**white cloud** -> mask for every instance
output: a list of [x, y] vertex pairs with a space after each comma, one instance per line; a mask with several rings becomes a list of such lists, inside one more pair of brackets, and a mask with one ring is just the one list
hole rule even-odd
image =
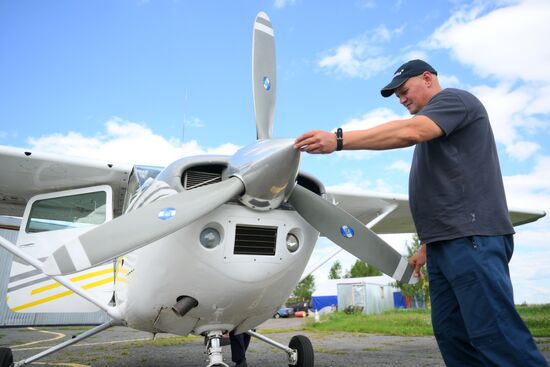
[[33, 149], [44, 152], [48, 152], [100, 160], [105, 160], [123, 163], [165, 166], [175, 160], [185, 156], [205, 154], [220, 154], [229, 155], [234, 153], [239, 147], [230, 143], [223, 144], [217, 147], [206, 148], [201, 146], [194, 140], [187, 142], [182, 142], [177, 139], [168, 139], [156, 134], [144, 124], [127, 121], [117, 117], [115, 117], [105, 123], [106, 130], [98, 135], [89, 137], [75, 132], [70, 132], [66, 134], [55, 134], [29, 138], [28, 142]]
[[327, 189], [339, 192], [344, 192], [354, 194], [360, 194], [366, 192], [391, 193], [395, 191], [389, 183], [381, 179], [375, 179], [373, 180], [365, 177], [362, 171], [345, 171], [341, 174], [349, 181], [327, 187]]
[[411, 165], [409, 163], [402, 160], [399, 160], [395, 161], [386, 168], [390, 170], [395, 170], [400, 171], [405, 173], [409, 173]]
[[[550, 299], [550, 288], [547, 284], [550, 280], [550, 268], [548, 264], [550, 257], [548, 246], [550, 242], [550, 217], [547, 216], [535, 222], [516, 227], [515, 244], [515, 251], [510, 266], [510, 270], [513, 283], [516, 303], [548, 303]], [[550, 156], [539, 156], [533, 170], [527, 174], [521, 174], [503, 177], [506, 191], [507, 200], [510, 208], [550, 212], [550, 167]]]
[[394, 61], [392, 57], [384, 55], [380, 45], [387, 43], [396, 36], [403, 32], [403, 28], [399, 28], [391, 30], [382, 25], [374, 30], [363, 34], [356, 38], [350, 40], [328, 52], [328, 55], [321, 58], [318, 62], [318, 66], [338, 76], [351, 77], [356, 77], [368, 79], [373, 75], [387, 69]]
[[550, 183], [550, 156], [541, 156], [537, 158], [536, 163], [532, 171], [527, 174], [520, 174], [503, 177], [508, 202], [510, 206], [522, 208], [528, 208], [544, 210], [548, 213], [550, 213]]
[[541, 148], [534, 140], [539, 132], [546, 133], [548, 122], [539, 115], [550, 113], [550, 69], [547, 65], [550, 55], [550, 49], [547, 45], [547, 34], [550, 34], [550, 2], [543, 0], [524, 0], [520, 1], [500, 3], [508, 6], [490, 9], [496, 3], [486, 2], [475, 2], [473, 6], [462, 8], [432, 34], [428, 41], [429, 47], [446, 49], [461, 63], [470, 67], [481, 76], [496, 81], [496, 86], [480, 85], [470, 88], [486, 106], [492, 123], [496, 141], [504, 145], [506, 154], [517, 160], [522, 161], [532, 157]]
[[275, 0], [274, 5], [275, 8], [280, 9], [281, 9], [287, 6], [288, 5], [294, 5], [296, 2], [296, 0]]
[[512, 144], [506, 146], [506, 150], [507, 154], [521, 161], [525, 160], [531, 156], [540, 149], [540, 145], [532, 142], [523, 141], [519, 141]]
[[550, 2], [543, 0], [525, 0], [484, 14], [485, 8], [475, 7], [458, 11], [445, 23], [432, 34], [430, 41], [432, 47], [449, 49], [460, 62], [472, 66], [481, 76], [493, 76], [501, 80], [545, 81], [550, 83], [550, 69], [547, 62], [550, 58], [550, 49], [547, 45], [547, 36], [550, 32]]
[[448, 75], [441, 73], [438, 74], [438, 79], [440, 83], [443, 88], [456, 87], [460, 87], [463, 85], [462, 84], [457, 76], [453, 75]]
[[184, 122], [185, 126], [191, 127], [200, 128], [204, 127], [204, 124], [202, 120], [196, 117], [192, 117], [188, 118], [185, 118]]
[[363, 0], [360, 2], [360, 6], [364, 8], [368, 8], [371, 9], [376, 7], [376, 1], [374, 0]]
[[372, 110], [365, 114], [360, 118], [354, 118], [349, 120], [342, 125], [343, 131], [350, 130], [359, 130], [371, 128], [379, 125], [388, 121], [407, 118], [411, 116], [405, 115], [399, 115], [395, 113], [391, 110], [387, 108], [377, 108]]
[[532, 86], [524, 85], [514, 89], [510, 83], [502, 83], [494, 87], [483, 85], [472, 87], [471, 90], [482, 102], [485, 106], [489, 114], [496, 142], [504, 145], [506, 153], [513, 158], [521, 161], [533, 156], [540, 148], [539, 144], [529, 140], [534, 138], [540, 133], [547, 133], [548, 122], [534, 114], [530, 111], [541, 111], [540, 106], [541, 102]]
[[[345, 131], [358, 130], [362, 130], [371, 128], [392, 120], [403, 119], [410, 117], [409, 115], [399, 115], [387, 108], [378, 108], [368, 112], [359, 118], [354, 118], [344, 122], [341, 126], [344, 131], [345, 136]], [[335, 155], [339, 158], [354, 160], [368, 160], [386, 153], [383, 151], [361, 150], [345, 150]]]
[[513, 281], [515, 303], [519, 304], [525, 302], [530, 304], [535, 303], [547, 303], [550, 298], [550, 289], [548, 286], [548, 279], [550, 279], [550, 267], [547, 265], [550, 258], [550, 250], [534, 253], [515, 253], [510, 263], [510, 274]]

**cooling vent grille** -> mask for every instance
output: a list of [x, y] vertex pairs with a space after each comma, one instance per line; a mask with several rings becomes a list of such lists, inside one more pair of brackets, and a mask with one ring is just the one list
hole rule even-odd
[[237, 225], [236, 228], [235, 244], [234, 249], [234, 254], [239, 255], [257, 255], [274, 256], [276, 251], [277, 227], [254, 226], [248, 225]]
[[184, 189], [189, 190], [203, 186], [219, 182], [221, 181], [221, 173], [217, 173], [207, 172], [196, 170], [186, 170], [184, 176], [183, 183]]

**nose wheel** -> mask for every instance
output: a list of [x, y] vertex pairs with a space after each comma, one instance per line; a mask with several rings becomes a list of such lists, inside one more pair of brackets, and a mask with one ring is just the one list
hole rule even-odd
[[310, 341], [306, 336], [300, 335], [294, 336], [291, 340], [288, 347], [254, 331], [250, 330], [246, 332], [252, 336], [282, 350], [287, 354], [289, 367], [314, 367], [314, 352], [313, 347]]
[[294, 366], [301, 367], [314, 367], [314, 354], [313, 347], [310, 340], [306, 336], [300, 335], [295, 335], [291, 340], [289, 344], [289, 348], [296, 351], [296, 355], [297, 359], [295, 364], [289, 364], [289, 366], [294, 367]]

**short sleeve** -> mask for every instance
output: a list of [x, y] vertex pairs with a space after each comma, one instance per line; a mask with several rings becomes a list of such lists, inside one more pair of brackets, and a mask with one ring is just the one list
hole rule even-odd
[[417, 115], [423, 115], [429, 118], [437, 124], [444, 132], [448, 136], [455, 130], [461, 127], [464, 122], [467, 121], [468, 110], [460, 97], [451, 91], [445, 89], [434, 96], [424, 108], [417, 113]]

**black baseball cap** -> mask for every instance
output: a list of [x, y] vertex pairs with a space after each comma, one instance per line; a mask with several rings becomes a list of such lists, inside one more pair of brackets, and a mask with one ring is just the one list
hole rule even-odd
[[436, 70], [430, 65], [424, 61], [419, 59], [415, 59], [407, 62], [400, 66], [395, 72], [392, 80], [388, 85], [381, 89], [381, 93], [383, 97], [388, 97], [392, 95], [396, 89], [408, 80], [410, 78], [422, 74], [427, 71], [433, 74], [437, 75]]

